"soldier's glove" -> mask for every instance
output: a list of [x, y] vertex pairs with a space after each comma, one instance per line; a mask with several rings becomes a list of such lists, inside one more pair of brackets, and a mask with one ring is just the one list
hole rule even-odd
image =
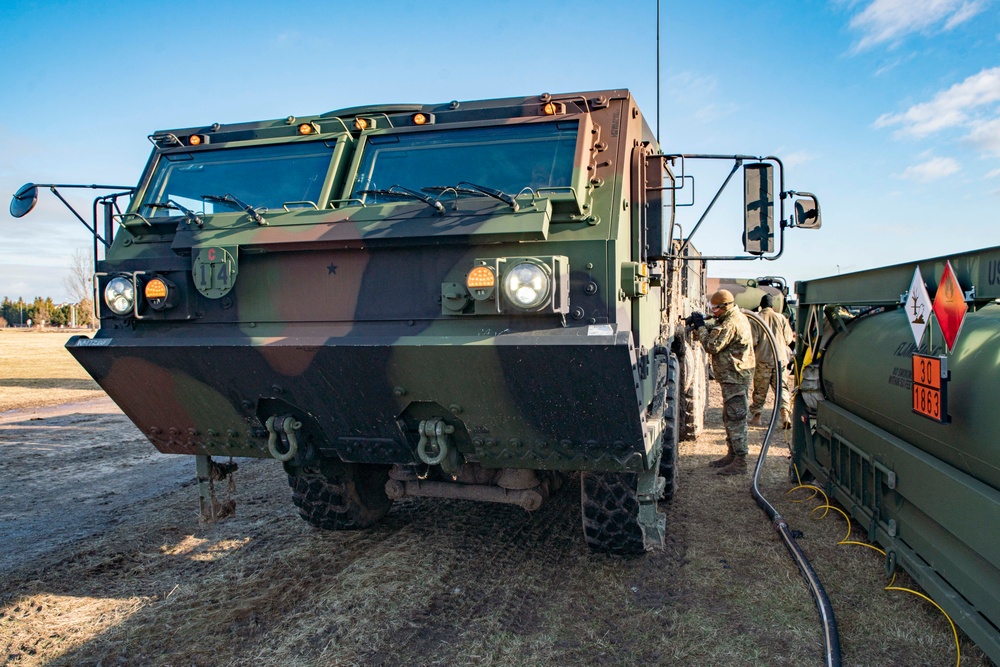
[[688, 331], [693, 331], [706, 326], [704, 314], [696, 311], [684, 319]]

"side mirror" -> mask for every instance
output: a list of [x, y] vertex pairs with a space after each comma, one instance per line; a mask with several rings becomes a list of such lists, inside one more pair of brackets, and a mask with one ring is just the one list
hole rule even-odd
[[761, 255], [774, 252], [774, 208], [773, 185], [773, 165], [766, 163], [752, 163], [744, 166], [745, 218], [745, 229], [743, 239], [744, 250], [750, 254]]
[[38, 195], [37, 187], [32, 183], [28, 183], [21, 187], [14, 195], [10, 204], [10, 215], [15, 218], [21, 218], [32, 210], [37, 203]]
[[817, 198], [813, 195], [806, 193], [797, 193], [800, 195], [808, 198], [796, 200], [794, 205], [795, 213], [796, 227], [806, 229], [819, 229], [821, 226], [821, 220], [820, 209]]

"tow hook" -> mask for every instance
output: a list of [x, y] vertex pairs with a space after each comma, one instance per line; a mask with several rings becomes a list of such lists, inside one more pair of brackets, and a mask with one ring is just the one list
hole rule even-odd
[[441, 465], [442, 470], [450, 475], [454, 473], [459, 469], [458, 452], [449, 442], [449, 435], [455, 432], [454, 426], [445, 423], [442, 418], [437, 417], [421, 421], [418, 428], [419, 438], [417, 453], [421, 461], [428, 465]]
[[298, 450], [297, 432], [303, 424], [289, 415], [283, 416], [272, 416], [267, 419], [265, 425], [268, 432], [268, 450], [272, 457], [281, 462], [286, 462], [294, 458]]

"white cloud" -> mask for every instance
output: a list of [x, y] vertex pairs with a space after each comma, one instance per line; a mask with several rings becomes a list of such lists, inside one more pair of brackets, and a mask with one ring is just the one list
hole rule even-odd
[[990, 179], [1000, 177], [1000, 168], [998, 168], [987, 173], [984, 178], [986, 179]]
[[903, 179], [921, 182], [928, 182], [942, 178], [958, 172], [960, 168], [959, 164], [953, 158], [947, 158], [935, 157], [922, 163], [908, 167], [899, 177]]
[[1000, 156], [1000, 116], [991, 120], [984, 120], [976, 121], [971, 124], [971, 130], [965, 139], [979, 148], [995, 155]]
[[737, 112], [739, 108], [737, 104], [733, 103], [725, 103], [721, 104], [709, 104], [698, 109], [694, 114], [694, 118], [703, 123], [710, 123], [732, 115]]
[[994, 67], [980, 72], [938, 93], [929, 101], [914, 105], [902, 113], [886, 113], [876, 119], [874, 126], [878, 128], [896, 127], [896, 137], [907, 136], [920, 138], [947, 130], [956, 129], [964, 132], [963, 141], [988, 154], [1000, 156], [1000, 67]]
[[886, 42], [896, 44], [908, 35], [917, 32], [930, 32], [943, 23], [942, 31], [950, 30], [963, 23], [985, 10], [991, 0], [873, 0], [866, 8], [852, 18], [850, 26], [863, 34], [854, 51], [861, 51]]
[[901, 133], [921, 137], [948, 128], [966, 125], [970, 122], [972, 113], [986, 106], [1000, 102], [1000, 67], [995, 67], [990, 69], [986, 69], [936, 94], [931, 101], [915, 105], [901, 114], [884, 114], [875, 121], [875, 126], [880, 128], [899, 125]]
[[789, 168], [807, 163], [816, 159], [814, 155], [805, 151], [790, 152], [792, 153], [783, 154], [782, 163], [786, 168]]
[[669, 89], [681, 89], [676, 92], [683, 93], [689, 93], [693, 92], [704, 93], [713, 92], [717, 86], [717, 80], [714, 76], [702, 74], [690, 71], [681, 71], [670, 76], [667, 82]]

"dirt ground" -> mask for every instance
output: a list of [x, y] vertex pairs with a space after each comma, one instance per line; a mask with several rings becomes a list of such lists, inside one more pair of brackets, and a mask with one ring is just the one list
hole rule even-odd
[[[0, 660], [10, 665], [384, 665], [821, 665], [823, 657], [817, 611], [800, 574], [749, 493], [750, 477], [721, 478], [705, 465], [725, 451], [717, 394], [708, 412], [709, 429], [695, 442], [681, 444], [679, 493], [660, 508], [667, 513], [669, 534], [666, 549], [627, 559], [590, 554], [581, 537], [578, 484], [569, 484], [538, 511], [460, 501], [411, 499], [396, 503], [383, 523], [368, 531], [334, 533], [315, 530], [297, 517], [280, 464], [269, 460], [241, 460], [232, 494], [237, 514], [213, 525], [199, 525], [193, 458], [159, 454], [106, 397], [45, 407], [23, 406], [0, 416]], [[801, 489], [788, 495], [787, 449], [779, 433], [763, 471], [761, 489], [791, 525], [829, 593], [838, 621], [845, 665], [956, 665], [955, 644], [949, 624], [932, 606], [910, 594], [884, 591], [883, 558], [867, 548], [837, 545], [849, 528], [840, 515], [811, 511], [822, 502]], [[979, 666], [992, 664], [963, 635], [961, 665]], [[18, 380], [0, 380], [0, 402]], [[10, 339], [0, 336], [0, 356], [11, 354]], [[851, 539], [865, 540], [864, 532], [854, 527]], [[754, 429], [752, 437], [758, 446], [764, 430]], [[56, 376], [76, 381], [70, 369]], [[46, 404], [45, 388], [35, 403]]]

